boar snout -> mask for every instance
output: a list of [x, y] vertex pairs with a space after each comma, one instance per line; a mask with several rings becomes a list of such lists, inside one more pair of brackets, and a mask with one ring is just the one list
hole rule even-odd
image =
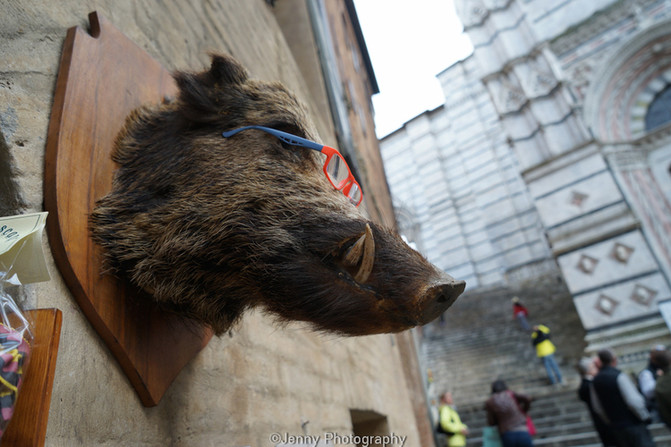
[[437, 318], [450, 307], [464, 290], [466, 285], [465, 281], [458, 281], [446, 275], [445, 282], [428, 288], [421, 299], [422, 307], [420, 318], [418, 324], [426, 324]]

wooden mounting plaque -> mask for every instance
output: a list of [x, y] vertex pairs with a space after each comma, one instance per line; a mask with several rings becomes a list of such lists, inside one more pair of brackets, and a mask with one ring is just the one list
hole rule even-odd
[[80, 308], [115, 356], [146, 407], [156, 405], [178, 373], [210, 340], [212, 332], [207, 328], [154, 308], [142, 291], [123, 280], [104, 273], [100, 247], [92, 241], [88, 227], [88, 219], [96, 201], [110, 191], [116, 165], [111, 158], [115, 138], [130, 111], [143, 104], [160, 103], [165, 97], [177, 95], [177, 88], [169, 72], [99, 14], [94, 12], [89, 15], [90, 34], [76, 26], [68, 30], [61, 58], [46, 147], [44, 192], [45, 208], [50, 214], [47, 220], [47, 232], [55, 261]]

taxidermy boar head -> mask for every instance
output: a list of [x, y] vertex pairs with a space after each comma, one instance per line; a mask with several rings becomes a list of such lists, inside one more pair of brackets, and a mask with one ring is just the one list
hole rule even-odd
[[361, 335], [400, 331], [434, 320], [454, 302], [466, 285], [434, 267], [393, 232], [365, 218], [345, 194], [351, 185], [338, 192], [327, 178], [319, 152], [292, 144], [263, 130], [251, 128], [223, 137], [221, 133], [247, 126], [264, 126], [311, 140], [316, 138], [301, 103], [280, 84], [250, 80], [245, 69], [230, 57], [214, 55], [210, 70], [199, 73], [179, 72], [174, 75], [181, 93], [173, 103], [133, 111], [117, 139], [113, 159], [119, 164], [110, 193], [99, 201], [89, 220], [94, 240], [104, 248], [107, 265], [153, 296], [154, 301], [211, 327], [218, 336], [229, 329], [246, 309], [259, 306], [284, 321], [296, 320], [310, 323], [313, 329], [347, 335]]

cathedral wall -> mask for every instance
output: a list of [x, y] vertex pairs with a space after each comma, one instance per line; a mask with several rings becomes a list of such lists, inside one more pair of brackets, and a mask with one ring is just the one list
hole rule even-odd
[[[671, 3], [667, 0], [613, 0], [583, 1], [495, 0], [479, 2], [476, 8], [468, 0], [454, 3], [474, 46], [474, 54], [439, 74], [448, 104], [455, 84], [471, 85], [481, 84], [499, 122], [479, 118], [462, 126], [499, 129], [513, 155], [540, 220], [540, 232], [544, 233], [573, 297], [585, 328], [591, 331], [590, 342], [592, 348], [607, 340], [634, 351], [650, 340], [660, 340], [659, 306], [668, 300], [671, 242], [664, 228], [671, 228], [671, 208], [663, 185], [670, 183], [668, 167], [663, 165], [669, 152], [668, 127], [652, 132], [645, 128], [646, 112], [657, 96], [671, 87], [671, 67], [668, 56]], [[502, 200], [495, 208], [504, 214], [509, 208], [497, 187], [478, 191], [480, 203]], [[622, 340], [625, 336], [641, 341], [636, 347]], [[663, 167], [652, 161], [655, 153]], [[486, 143], [478, 139], [482, 151]], [[663, 337], [670, 337], [665, 328]]]

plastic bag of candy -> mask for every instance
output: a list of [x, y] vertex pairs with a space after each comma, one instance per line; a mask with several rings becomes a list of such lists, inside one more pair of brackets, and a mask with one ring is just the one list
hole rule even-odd
[[30, 330], [30, 325], [14, 301], [12, 297], [4, 292], [0, 292], [0, 350], [0, 437], [4, 431], [12, 416], [19, 390], [22, 384], [30, 353], [30, 348], [32, 340], [32, 334]]
[[0, 438], [4, 432], [13, 414], [16, 401], [28, 367], [33, 339], [30, 322], [23, 311], [19, 298], [24, 295], [23, 285], [31, 283], [50, 280], [44, 259], [41, 239], [47, 213], [35, 213], [16, 216], [0, 217]]

